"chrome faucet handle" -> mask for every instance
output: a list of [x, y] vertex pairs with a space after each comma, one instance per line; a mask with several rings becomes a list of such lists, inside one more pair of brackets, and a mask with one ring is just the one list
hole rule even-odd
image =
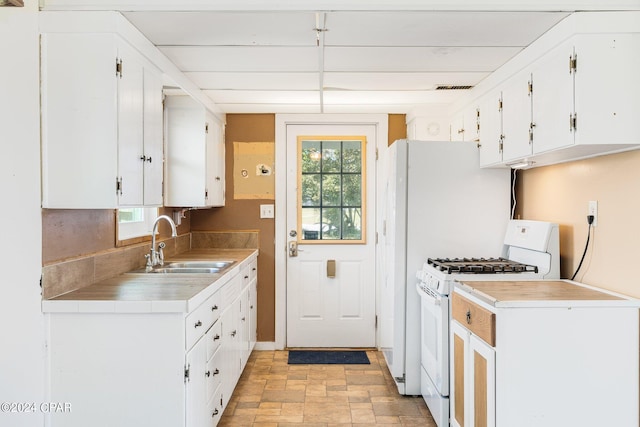
[[158, 252], [157, 250], [158, 258], [158, 265], [162, 266], [164, 263], [164, 256], [163, 249], [166, 245], [165, 242], [160, 242], [158, 245]]
[[146, 261], [146, 265], [145, 268], [147, 272], [151, 271], [153, 268], [153, 266], [151, 258], [152, 258], [151, 254], [145, 254]]

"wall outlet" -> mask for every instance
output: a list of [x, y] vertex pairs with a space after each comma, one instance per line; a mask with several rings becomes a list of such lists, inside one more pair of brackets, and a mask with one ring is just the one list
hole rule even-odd
[[592, 225], [593, 227], [597, 226], [598, 212], [598, 202], [596, 201], [589, 201], [588, 204], [588, 214], [586, 215], [592, 215], [594, 218]]
[[274, 218], [274, 205], [272, 204], [261, 204], [260, 207], [260, 218]]

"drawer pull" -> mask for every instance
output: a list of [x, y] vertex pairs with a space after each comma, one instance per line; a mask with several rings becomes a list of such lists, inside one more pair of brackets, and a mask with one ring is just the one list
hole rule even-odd
[[466, 320], [467, 324], [471, 324], [471, 313], [469, 309], [466, 314]]
[[246, 275], [245, 274], [244, 279], [248, 279], [249, 277], [250, 276]]
[[213, 338], [213, 341], [215, 341], [219, 339], [220, 339], [220, 335], [216, 334]]
[[217, 408], [213, 411], [212, 416], [212, 417], [216, 416], [219, 412], [219, 411]]
[[195, 324], [194, 328], [195, 327], [196, 328], [202, 326], [202, 323], [199, 319]]
[[256, 271], [257, 269], [258, 268], [254, 267], [253, 266], [252, 271]]
[[235, 337], [237, 333], [237, 331], [235, 330], [233, 331], [232, 331], [230, 335], [233, 337]]
[[215, 311], [219, 309], [217, 305], [215, 305], [211, 307], [211, 311]]
[[246, 317], [242, 317], [241, 320], [244, 321], [246, 320]]
[[206, 371], [205, 375], [206, 377], [210, 377], [211, 373], [210, 371]]
[[213, 373], [214, 376], [219, 374], [219, 369], [216, 368], [214, 372]]
[[253, 309], [255, 307], [252, 305], [251, 304], [250, 309]]

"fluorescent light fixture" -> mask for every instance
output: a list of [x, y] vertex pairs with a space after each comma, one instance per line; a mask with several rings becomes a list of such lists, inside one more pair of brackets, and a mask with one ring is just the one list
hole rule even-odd
[[533, 166], [534, 162], [526, 160], [522, 160], [524, 161], [515, 162], [517, 163], [508, 164], [509, 167], [513, 169], [522, 169], [527, 168]]

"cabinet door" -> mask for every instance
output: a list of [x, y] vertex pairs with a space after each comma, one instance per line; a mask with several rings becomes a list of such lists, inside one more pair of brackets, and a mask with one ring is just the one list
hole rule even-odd
[[508, 162], [514, 160], [523, 159], [532, 154], [532, 147], [529, 137], [529, 131], [531, 120], [531, 98], [528, 91], [531, 74], [527, 72], [518, 74], [507, 81], [502, 90], [502, 118], [503, 140], [503, 161]]
[[450, 421], [452, 426], [457, 427], [462, 427], [471, 426], [471, 424], [466, 422], [468, 417], [465, 410], [465, 405], [468, 400], [467, 397], [466, 375], [467, 371], [467, 359], [466, 355], [469, 342], [469, 332], [456, 321], [451, 321], [450, 360], [450, 412], [451, 416]]
[[450, 141], [464, 141], [464, 131], [465, 133], [464, 124], [464, 117], [463, 113], [458, 113], [453, 119], [450, 125]]
[[144, 88], [143, 84], [144, 74], [143, 65], [134, 49], [121, 42], [118, 47], [118, 59], [120, 63], [121, 70], [118, 74], [118, 173], [121, 184], [119, 195], [119, 205], [124, 206], [143, 206], [143, 184], [144, 152], [143, 127]]
[[250, 351], [252, 351], [255, 346], [257, 339], [257, 279], [254, 278], [251, 283], [249, 291], [250, 295], [249, 301], [250, 317], [250, 336], [249, 341]]
[[242, 293], [240, 299], [240, 328], [242, 333], [239, 346], [241, 362], [240, 365], [242, 370], [246, 364], [250, 353], [250, 328], [251, 324], [250, 311], [250, 295], [249, 286], [247, 286]]
[[479, 427], [495, 427], [495, 350], [483, 341], [474, 335], [470, 333], [467, 365], [469, 398], [466, 402], [469, 416], [467, 420], [470, 426]]
[[640, 72], [640, 36], [636, 33], [624, 34], [583, 34], [575, 37], [575, 53], [577, 61], [575, 76], [575, 109], [576, 119], [575, 144], [620, 144], [637, 143], [637, 129], [640, 116], [640, 91], [638, 87], [638, 76]]
[[165, 150], [165, 206], [188, 207], [200, 207], [205, 206], [206, 160], [206, 128], [205, 109], [189, 96], [170, 96], [165, 99], [167, 130]]
[[82, 208], [111, 209], [117, 207], [116, 183], [118, 154], [117, 139], [117, 79], [115, 72], [117, 53], [115, 38], [112, 34], [81, 34], [56, 33], [41, 35], [42, 123], [42, 204], [44, 208]]
[[224, 206], [224, 180], [225, 164], [224, 153], [225, 153], [222, 127], [213, 116], [207, 115], [206, 172], [206, 202], [207, 206]]
[[144, 72], [144, 159], [144, 170], [143, 174], [144, 180], [144, 206], [162, 206], [163, 159], [163, 117], [162, 94], [162, 79], [159, 73], [149, 67], [145, 67]]
[[206, 343], [204, 339], [200, 339], [186, 355], [185, 365], [188, 370], [188, 374], [185, 379], [186, 397], [186, 427], [202, 427], [206, 426], [207, 400], [207, 386], [205, 373], [207, 368], [206, 351]]
[[574, 144], [574, 136], [570, 126], [570, 117], [573, 112], [573, 74], [570, 70], [569, 60], [573, 53], [573, 43], [564, 43], [551, 51], [533, 64], [533, 103], [532, 120], [534, 124], [533, 133], [533, 151], [537, 154]]
[[494, 165], [502, 162], [502, 146], [501, 142], [502, 126], [501, 99], [501, 92], [496, 92], [488, 95], [481, 100], [480, 107], [480, 132], [480, 165], [485, 166]]

